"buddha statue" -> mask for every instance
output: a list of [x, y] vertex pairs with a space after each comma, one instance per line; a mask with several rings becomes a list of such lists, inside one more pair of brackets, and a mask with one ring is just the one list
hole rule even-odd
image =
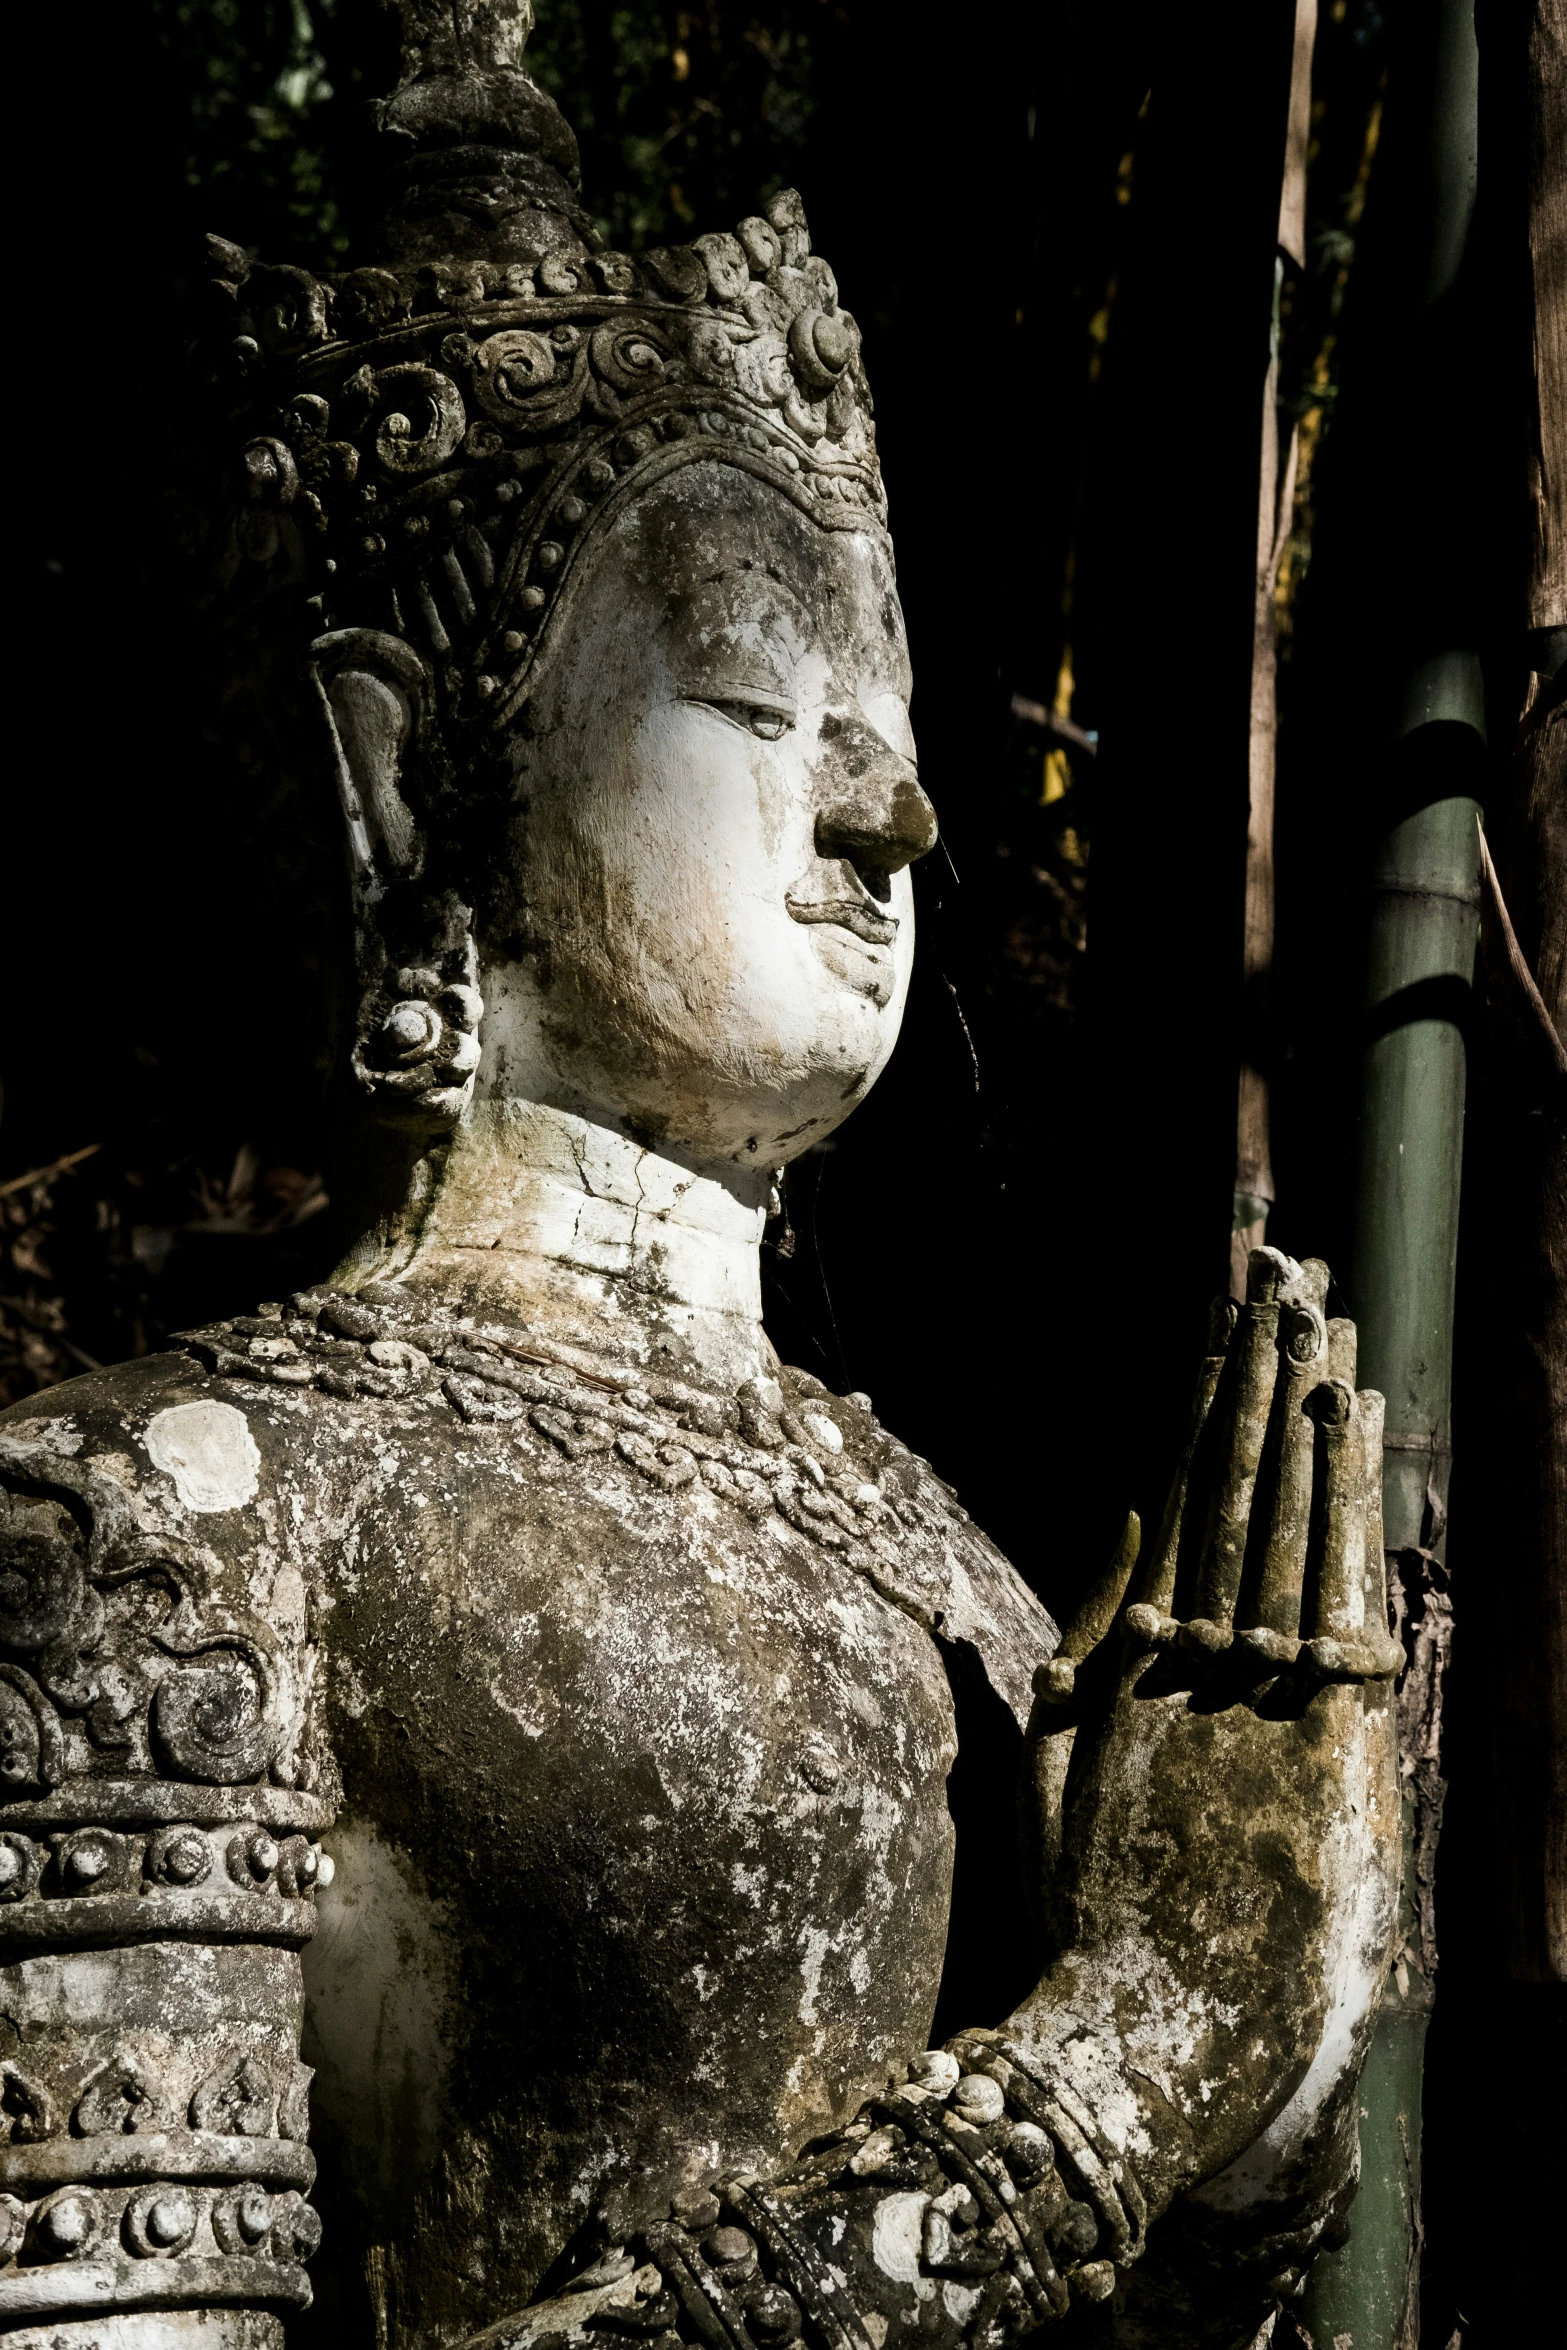
[[[20, 2350], [623, 2350], [1000, 2349], [1039, 2330], [1097, 2342], [1239, 2345], [1295, 2290], [1353, 2190], [1356, 2084], [1393, 1942], [1399, 1831], [1380, 1526], [1380, 1398], [1355, 1391], [1353, 1327], [1325, 1318], [1326, 1268], [1258, 1251], [1244, 1306], [1217, 1308], [1168, 1510], [1145, 1542], [1135, 1521], [1065, 1633], [932, 1470], [848, 1396], [778, 1362], [761, 1324], [758, 1250], [778, 1172], [850, 1114], [892, 1054], [914, 954], [909, 867], [937, 838], [909, 730], [909, 670], [857, 330], [791, 192], [728, 232], [632, 259], [603, 249], [579, 205], [572, 135], [522, 69], [527, 0], [404, 0], [405, 76], [379, 118], [393, 165], [378, 257], [330, 278], [258, 262], [219, 240], [197, 367], [192, 555], [218, 656], [300, 839], [335, 842], [345, 1251], [332, 1281], [29, 1399], [4, 1418], [0, 1588], [0, 2321]], [[994, 1945], [994, 2004], [929, 2048], [952, 1932], [954, 1756], [978, 1718], [999, 1719], [968, 1786], [1008, 1860], [965, 1878], [970, 1942]], [[1162, 1347], [1154, 1249], [1139, 1271], [1118, 1419], [1135, 1410], [1141, 1350]]]

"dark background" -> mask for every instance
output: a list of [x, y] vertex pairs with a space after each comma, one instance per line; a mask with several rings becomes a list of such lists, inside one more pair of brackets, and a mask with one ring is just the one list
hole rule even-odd
[[[1232, 0], [1197, 11], [1056, 1], [924, 15], [886, 0], [715, 0], [705, 9], [545, 0], [529, 59], [580, 131], [587, 199], [618, 244], [725, 226], [791, 182], [863, 328], [917, 675], [915, 726], [945, 842], [917, 873], [921, 945], [903, 1044], [853, 1123], [796, 1166], [766, 1254], [770, 1329], [786, 1358], [874, 1396], [879, 1414], [937, 1465], [1060, 1614], [1107, 1551], [1127, 1503], [1156, 1497], [1210, 1296], [1226, 1279], [1236, 1076], [1244, 1033], [1274, 1079], [1277, 1243], [1348, 1263], [1361, 885], [1373, 808], [1376, 669], [1408, 582], [1379, 493], [1388, 449], [1375, 398], [1377, 322], [1398, 266], [1386, 158], [1397, 154], [1400, 15], [1372, 0], [1326, 0], [1316, 49], [1306, 268], [1288, 276], [1282, 309], [1284, 423], [1302, 421], [1304, 466], [1281, 587], [1280, 951], [1271, 994], [1242, 1002], [1240, 960], [1257, 433], [1267, 348], [1290, 12]], [[351, 249], [365, 100], [394, 79], [389, 17], [369, 0], [128, 0], [34, 25], [11, 107], [34, 92], [39, 143], [12, 191], [33, 284], [11, 427], [27, 582], [10, 673], [20, 732], [5, 827], [9, 976], [0, 1165], [0, 1382], [19, 1395], [324, 1274], [334, 1259], [324, 1092], [299, 974], [279, 958], [262, 792], [224, 751], [162, 539], [161, 494], [198, 235], [211, 229], [277, 258], [329, 265]], [[1519, 2217], [1474, 2225], [1476, 2145], [1527, 2165], [1531, 2100], [1496, 2072], [1543, 2062], [1544, 2014], [1503, 1981], [1487, 1940], [1485, 1732], [1461, 1598], [1450, 1720], [1454, 1790], [1442, 1863], [1444, 1970], [1429, 2097], [1426, 2340], [1519, 2343], [1530, 2257]], [[1504, 227], [1471, 312], [1420, 388], [1406, 487], [1441, 510], [1492, 637], [1504, 637], [1506, 487], [1465, 498], [1452, 459], [1492, 429], [1473, 355], [1527, 335]], [[1498, 1571], [1466, 1470], [1464, 1402], [1485, 1384], [1461, 1309], [1453, 1551], [1457, 1584]], [[1067, 753], [1010, 712], [1013, 693], [1066, 707], [1100, 748]]]

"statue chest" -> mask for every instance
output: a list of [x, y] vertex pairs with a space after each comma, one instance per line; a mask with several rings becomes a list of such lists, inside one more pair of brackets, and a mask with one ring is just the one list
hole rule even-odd
[[307, 1967], [323, 2153], [337, 2146], [361, 2202], [392, 2207], [422, 2174], [427, 2193], [461, 2148], [497, 2178], [545, 2258], [595, 2213], [617, 2230], [716, 2165], [765, 2165], [846, 2114], [928, 2030], [945, 1948], [952, 1851], [945, 1782], [954, 1752], [952, 1705], [937, 1643], [845, 1557], [772, 1512], [760, 1520], [696, 1478], [667, 1488], [609, 1451], [572, 1460], [542, 1436], [446, 1428], [398, 1439], [322, 1561], [328, 1734], [344, 1781], [335, 1881]]
[[[849, 1399], [786, 1372], [772, 1415], [695, 1395], [615, 1398], [472, 1343], [401, 1342], [390, 1367], [336, 1338], [311, 1351], [262, 1316], [194, 1340], [193, 1351], [107, 1372], [11, 1417], [25, 1494], [63, 1495], [56, 1529], [83, 1618], [70, 1657], [116, 1705], [85, 1714], [74, 1677], [53, 1741], [35, 1731], [34, 1776], [179, 1773], [198, 1817], [211, 1796], [321, 1821], [336, 1874], [280, 1921], [304, 1933], [305, 2040], [326, 2241], [313, 2270], [312, 2341], [367, 2341], [384, 2319], [400, 2344], [458, 2342], [528, 2300], [574, 2254], [662, 2217], [681, 2188], [745, 2168], [767, 2173], [849, 2114], [926, 2040], [945, 1960], [955, 1838], [948, 1803], [957, 1692], [967, 1762], [1020, 1737], [1031, 1675], [1054, 1641], [1051, 1622], [934, 1476]], [[279, 1923], [275, 1887], [245, 1913], [261, 1943]], [[207, 2022], [195, 2007], [175, 2019], [195, 2064]], [[1010, 1761], [989, 1810], [1010, 1805]]]

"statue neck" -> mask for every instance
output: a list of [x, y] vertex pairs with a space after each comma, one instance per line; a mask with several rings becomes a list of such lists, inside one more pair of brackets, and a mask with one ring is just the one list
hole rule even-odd
[[519, 1099], [477, 1101], [449, 1146], [415, 1163], [408, 1202], [398, 1213], [378, 1216], [349, 1250], [335, 1278], [351, 1290], [371, 1279], [387, 1280], [465, 1312], [517, 1320], [546, 1341], [731, 1390], [743, 1380], [770, 1377], [776, 1363], [761, 1324], [759, 1247], [765, 1215], [765, 1178], [738, 1171], [723, 1179], [698, 1173], [574, 1114]]

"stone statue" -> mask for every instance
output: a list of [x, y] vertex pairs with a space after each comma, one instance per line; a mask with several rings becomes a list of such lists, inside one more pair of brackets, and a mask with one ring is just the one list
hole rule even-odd
[[[1259, 1251], [1245, 1306], [1218, 1310], [1169, 1511], [1145, 1546], [1135, 1525], [1065, 1637], [932, 1471], [849, 1396], [778, 1364], [760, 1325], [758, 1246], [777, 1172], [860, 1101], [893, 1050], [914, 950], [908, 867], [936, 838], [908, 724], [909, 675], [857, 332], [792, 192], [728, 233], [632, 259], [602, 249], [578, 206], [573, 137], [521, 67], [527, 0], [405, 0], [405, 78], [380, 113], [394, 165], [380, 260], [326, 280], [211, 242], [215, 281], [199, 356], [209, 488], [191, 539], [230, 676], [302, 827], [341, 841], [347, 1253], [332, 1283], [16, 1406], [0, 1434], [8, 1513], [0, 1579], [1, 2321], [21, 2350], [522, 2349], [776, 2350], [1001, 2349], [1038, 2328], [1120, 2343], [1243, 2344], [1341, 2219], [1355, 2168], [1354, 2088], [1392, 1943], [1398, 1828], [1379, 1512], [1380, 1398], [1354, 1391], [1352, 1326], [1325, 1320], [1326, 1268]], [[1035, 1989], [932, 2051], [955, 1850], [945, 1786], [968, 1703], [1012, 1725], [985, 1802], [1023, 1824], [1015, 1871], [1038, 1937]], [[1128, 1313], [1162, 1347], [1154, 1260]]]

